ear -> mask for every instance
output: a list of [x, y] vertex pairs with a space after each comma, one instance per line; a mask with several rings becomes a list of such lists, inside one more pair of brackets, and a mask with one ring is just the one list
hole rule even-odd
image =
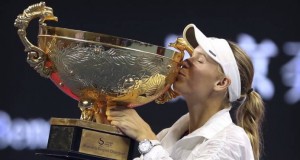
[[215, 89], [217, 91], [226, 91], [230, 84], [231, 84], [231, 80], [227, 77], [223, 76], [225, 77], [223, 77], [218, 80], [217, 81], [215, 84], [214, 90]]

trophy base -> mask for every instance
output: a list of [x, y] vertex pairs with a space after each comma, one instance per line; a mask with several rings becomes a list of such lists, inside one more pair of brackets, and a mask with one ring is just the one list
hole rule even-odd
[[43, 156], [52, 157], [56, 159], [76, 160], [111, 160], [111, 159], [103, 157], [89, 155], [74, 151], [62, 151], [54, 150], [44, 149], [42, 150], [37, 150], [36, 155], [39, 156]]
[[110, 159], [121, 160], [133, 159], [133, 154], [134, 140], [126, 136], [119, 131], [116, 127], [109, 125], [104, 124], [100, 124], [93, 122], [78, 119], [56, 118], [51, 118], [51, 125], [47, 149], [37, 151], [36, 155], [46, 156], [59, 158], [64, 159], [92, 160], [101, 159], [106, 160]]

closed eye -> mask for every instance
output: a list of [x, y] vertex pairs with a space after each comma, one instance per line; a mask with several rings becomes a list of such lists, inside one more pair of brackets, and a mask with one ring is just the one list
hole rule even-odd
[[203, 57], [201, 54], [201, 56], [198, 60], [199, 63], [204, 63], [205, 61], [204, 55]]

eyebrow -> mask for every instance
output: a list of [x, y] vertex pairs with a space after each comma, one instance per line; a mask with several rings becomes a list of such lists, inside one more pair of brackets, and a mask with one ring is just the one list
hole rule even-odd
[[203, 48], [200, 52], [200, 50], [197, 50], [197, 52], [199, 55], [203, 55], [207, 61], [210, 57], [207, 55], [209, 54], [205, 52]]
[[208, 56], [207, 53], [203, 52], [199, 52], [200, 55], [203, 55], [207, 60]]
[[207, 54], [204, 50], [203, 52], [198, 52], [199, 55], [203, 55], [205, 57], [206, 61], [207, 61], [211, 63], [218, 63], [216, 61], [211, 58], [208, 54], [208, 52]]

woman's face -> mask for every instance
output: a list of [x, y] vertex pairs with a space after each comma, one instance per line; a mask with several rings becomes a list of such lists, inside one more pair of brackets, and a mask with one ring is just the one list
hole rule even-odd
[[195, 49], [192, 56], [184, 61], [181, 69], [180, 70], [176, 80], [174, 84], [174, 90], [180, 94], [184, 97], [196, 96], [198, 98], [205, 98], [209, 96], [213, 91], [214, 86], [217, 82], [222, 74], [221, 74], [219, 66], [213, 59], [208, 56], [200, 46], [199, 46], [195, 48]]

